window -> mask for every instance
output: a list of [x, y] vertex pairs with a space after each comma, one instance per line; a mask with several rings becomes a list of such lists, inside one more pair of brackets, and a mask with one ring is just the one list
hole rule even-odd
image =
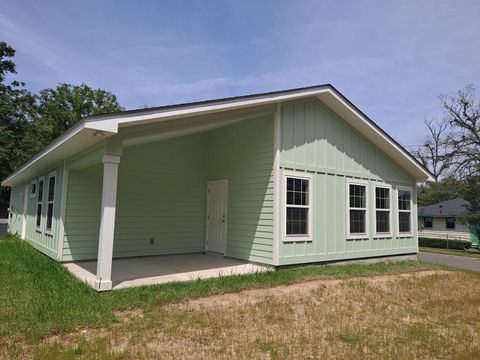
[[286, 236], [299, 240], [306, 240], [310, 239], [310, 183], [311, 179], [299, 177], [287, 176], [286, 179]]
[[411, 190], [403, 189], [398, 189], [398, 211], [399, 229], [399, 233], [404, 233], [411, 234]]
[[455, 229], [455, 218], [453, 217], [448, 217], [450, 218], [446, 218], [446, 229]]
[[53, 212], [54, 205], [55, 187], [55, 175], [50, 175], [48, 185], [47, 209], [46, 230], [51, 230], [52, 226]]
[[376, 234], [390, 234], [391, 230], [391, 226], [390, 221], [391, 218], [390, 213], [391, 204], [390, 197], [390, 188], [386, 187], [375, 187], [375, 194], [376, 224], [376, 228], [375, 230]]
[[431, 217], [425, 217], [424, 216], [423, 221], [424, 228], [432, 228], [433, 226], [433, 218]]
[[36, 221], [36, 225], [39, 229], [41, 226], [42, 204], [43, 200], [44, 180], [40, 179], [38, 182], [37, 204]]
[[367, 220], [366, 185], [364, 184], [349, 183], [348, 186], [349, 201], [348, 202], [349, 207], [348, 212], [349, 217], [348, 226], [349, 226], [348, 233], [349, 237], [354, 237], [367, 234]]
[[32, 180], [30, 183], [30, 197], [35, 197], [37, 192], [37, 182], [36, 180]]

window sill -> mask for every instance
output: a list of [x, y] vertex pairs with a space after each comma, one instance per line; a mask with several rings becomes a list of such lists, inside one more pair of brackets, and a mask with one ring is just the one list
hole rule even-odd
[[398, 233], [396, 237], [399, 238], [413, 237], [413, 233]]
[[309, 242], [313, 241], [313, 238], [309, 236], [287, 236], [289, 237], [285, 237], [283, 240], [284, 243], [301, 242]]
[[369, 235], [367, 234], [354, 234], [356, 235], [351, 235], [347, 236], [347, 240], [367, 240], [369, 239]]
[[373, 237], [377, 239], [388, 238], [392, 238], [393, 236], [392, 234], [380, 233], [379, 234], [375, 234]]

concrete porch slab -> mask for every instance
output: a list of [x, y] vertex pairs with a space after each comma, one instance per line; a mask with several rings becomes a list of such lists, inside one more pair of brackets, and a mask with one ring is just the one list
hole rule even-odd
[[[197, 253], [195, 254], [166, 255], [120, 259], [114, 259], [112, 266], [112, 285], [114, 290], [125, 288], [166, 283], [171, 282], [188, 281], [218, 277], [222, 276], [246, 274], [260, 272], [270, 271], [274, 268], [266, 265], [250, 263], [245, 261], [208, 254]], [[80, 262], [65, 263], [64, 266], [76, 277], [94, 287], [97, 261], [82, 261]]]

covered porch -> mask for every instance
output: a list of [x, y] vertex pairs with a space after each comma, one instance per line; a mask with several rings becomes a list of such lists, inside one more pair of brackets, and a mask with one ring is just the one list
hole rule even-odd
[[[114, 259], [112, 263], [112, 290], [141, 286], [206, 279], [223, 276], [249, 274], [270, 271], [273, 267], [230, 258], [222, 257], [217, 255], [196, 253], [192, 254], [166, 255], [118, 259]], [[97, 261], [81, 261], [79, 262], [64, 263], [65, 267], [77, 278], [95, 288]]]
[[265, 267], [253, 263], [272, 265], [273, 235], [273, 196], [274, 108], [253, 111], [146, 124], [120, 129], [117, 135], [107, 138], [104, 144], [67, 162], [68, 186], [66, 191], [65, 230], [61, 259], [70, 271], [99, 291], [128, 287], [264, 271]]

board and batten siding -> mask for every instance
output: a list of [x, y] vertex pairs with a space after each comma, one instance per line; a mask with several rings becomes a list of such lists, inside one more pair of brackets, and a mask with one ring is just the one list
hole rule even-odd
[[207, 155], [208, 181], [228, 179], [227, 239], [227, 246], [226, 255], [230, 257], [270, 264], [272, 263], [273, 228], [273, 145], [274, 124], [273, 115], [269, 115], [243, 121], [208, 133], [208, 150]]
[[[129, 147], [125, 149], [119, 166], [113, 257], [124, 257], [199, 252], [204, 251], [206, 186], [204, 134], [200, 134]], [[103, 166], [100, 164], [90, 169], [70, 172], [66, 213], [66, 237], [64, 247], [64, 261], [75, 260], [96, 259], [98, 250], [98, 237], [99, 233]]]
[[[279, 222], [280, 246], [280, 264], [289, 264], [411, 253], [417, 252], [416, 184], [414, 180], [378, 148], [358, 133], [339, 117], [319, 101], [314, 99], [285, 104], [282, 108], [280, 158], [281, 176], [281, 218]], [[311, 241], [285, 241], [284, 195], [285, 183], [285, 173], [298, 171], [298, 175], [307, 174], [312, 177], [312, 233], [313, 237]], [[367, 182], [368, 225], [369, 233], [366, 239], [347, 240], [347, 183], [349, 179], [361, 179]], [[374, 201], [374, 184], [389, 184], [392, 188], [392, 237], [384, 238], [374, 237], [375, 216]], [[396, 236], [398, 224], [396, 194], [397, 186], [407, 186], [412, 189], [413, 207], [411, 216], [413, 236]]]
[[[26, 185], [28, 186], [26, 220], [26, 228], [25, 239], [33, 246], [47, 255], [53, 258], [57, 258], [57, 245], [60, 222], [60, 212], [62, 189], [63, 164], [43, 172], [26, 182], [13, 187], [11, 192], [10, 203], [11, 218], [9, 231], [14, 234], [21, 235], [23, 218], [25, 189]], [[50, 230], [46, 230], [47, 210], [48, 206], [49, 176], [55, 175], [54, 203], [53, 207], [52, 226]], [[36, 215], [38, 200], [38, 180], [42, 178], [44, 180], [42, 205], [41, 222], [39, 227], [36, 226]], [[34, 179], [37, 183], [37, 192], [34, 197], [30, 195], [30, 184]]]

